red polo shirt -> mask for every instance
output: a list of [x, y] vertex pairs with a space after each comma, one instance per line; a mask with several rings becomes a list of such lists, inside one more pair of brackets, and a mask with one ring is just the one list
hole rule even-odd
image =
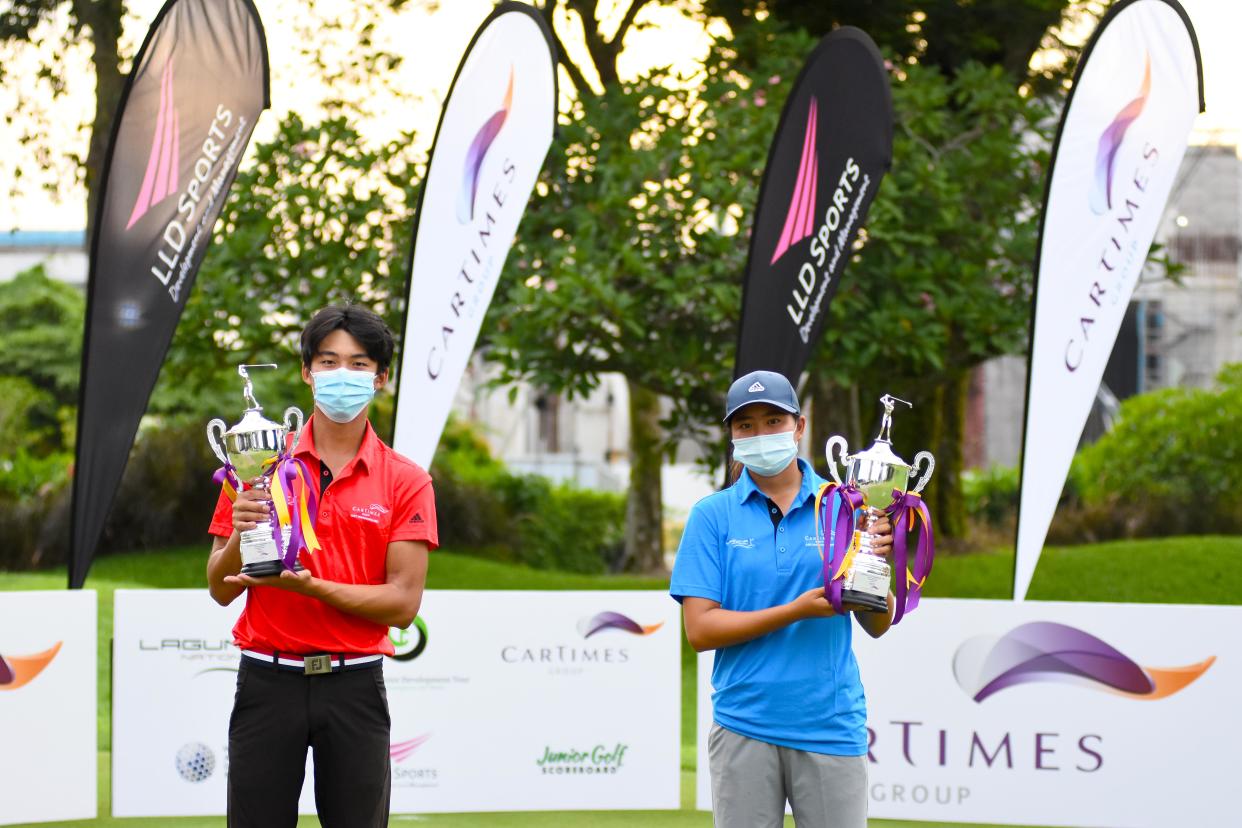
[[[320, 494], [316, 528], [321, 551], [301, 554], [300, 561], [317, 578], [348, 584], [385, 584], [387, 544], [407, 540], [426, 542], [433, 549], [439, 546], [433, 489], [429, 473], [382, 442], [368, 423], [359, 451]], [[273, 587], [248, 588], [245, 607], [233, 631], [236, 644], [241, 648], [304, 654], [318, 653], [393, 654], [386, 626], [340, 611], [317, 599]], [[318, 491], [321, 463], [313, 442], [313, 415], [294, 449], [294, 456], [305, 463]], [[232, 535], [232, 503], [221, 493], [208, 532], [221, 538]]]

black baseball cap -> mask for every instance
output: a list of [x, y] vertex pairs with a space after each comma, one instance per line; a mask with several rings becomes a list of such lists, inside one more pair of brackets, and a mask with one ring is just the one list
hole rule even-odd
[[739, 378], [732, 383], [726, 398], [726, 409], [724, 418], [726, 422], [739, 408], [754, 403], [768, 403], [795, 415], [800, 414], [800, 405], [794, 388], [785, 376], [777, 372], [760, 370], [751, 372]]

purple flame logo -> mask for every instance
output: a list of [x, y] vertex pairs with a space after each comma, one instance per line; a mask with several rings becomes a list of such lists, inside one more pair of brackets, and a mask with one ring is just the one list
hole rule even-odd
[[1101, 215], [1111, 208], [1111, 195], [1116, 157], [1128, 128], [1141, 114], [1149, 97], [1151, 82], [1151, 63], [1149, 53], [1145, 58], [1144, 78], [1138, 96], [1125, 105], [1101, 135], [1099, 140], [1095, 168], [1095, 175], [1089, 198], [1090, 209], [1097, 215]]
[[506, 121], [512, 106], [515, 72], [511, 65], [508, 86], [501, 109], [494, 113], [482, 126], [469, 146], [464, 163], [463, 179], [457, 209], [458, 222], [465, 225], [473, 219], [475, 199], [477, 194], [479, 174], [487, 153]]
[[653, 633], [663, 626], [663, 622], [652, 625], [641, 625], [627, 616], [613, 611], [605, 611], [588, 618], [581, 619], [577, 625], [577, 629], [584, 638], [588, 638], [600, 632], [610, 629], [621, 630], [632, 634], [645, 636]]
[[1048, 682], [1080, 684], [1095, 689], [1143, 700], [1155, 700], [1177, 693], [1202, 675], [1216, 661], [1214, 656], [1184, 667], [1154, 668], [1141, 666], [1104, 641], [1080, 629], [1054, 622], [1032, 622], [1015, 628], [1001, 637], [982, 636], [969, 639], [959, 647], [953, 658], [953, 671], [958, 684], [978, 703], [999, 691], [1019, 684]]
[[812, 234], [818, 167], [816, 152], [817, 116], [818, 108], [816, 99], [812, 97], [809, 106], [800, 165], [783, 230], [770, 262], [774, 265], [791, 246]]
[[157, 205], [178, 189], [179, 135], [179, 116], [174, 104], [172, 62], [170, 57], [165, 64], [161, 80], [160, 98], [154, 135], [148, 163], [141, 188], [127, 225], [127, 231], [152, 207]]

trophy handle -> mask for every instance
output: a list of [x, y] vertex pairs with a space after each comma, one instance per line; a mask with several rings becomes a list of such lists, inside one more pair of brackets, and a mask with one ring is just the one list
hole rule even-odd
[[926, 460], [926, 468], [918, 482], [911, 491], [915, 494], [919, 494], [930, 480], [935, 466], [935, 461], [933, 455], [927, 451], [921, 451], [915, 456], [911, 471], [916, 474], [921, 460]]
[[293, 438], [293, 446], [297, 445], [304, 423], [304, 417], [301, 411], [295, 406], [290, 406], [285, 411], [283, 417], [283, 422], [288, 432], [292, 434]]
[[848, 466], [848, 444], [846, 439], [840, 435], [834, 435], [827, 440], [825, 450], [828, 471], [834, 482], [839, 486], [844, 485], [835, 460], [833, 454], [833, 445], [839, 445], [842, 465]]
[[211, 420], [208, 424], [206, 430], [209, 445], [213, 452], [222, 463], [227, 466], [229, 463], [225, 449], [224, 436], [226, 432], [226, 425], [223, 420], [217, 418]]

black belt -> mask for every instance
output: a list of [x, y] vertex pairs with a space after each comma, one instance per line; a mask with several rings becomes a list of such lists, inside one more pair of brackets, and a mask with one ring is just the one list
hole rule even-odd
[[362, 669], [374, 668], [382, 662], [383, 656], [378, 654], [363, 655], [339, 653], [331, 653], [304, 655], [281, 653], [265, 653], [253, 650], [241, 650], [242, 657], [254, 663], [263, 665], [274, 669], [310, 675], [325, 674]]

